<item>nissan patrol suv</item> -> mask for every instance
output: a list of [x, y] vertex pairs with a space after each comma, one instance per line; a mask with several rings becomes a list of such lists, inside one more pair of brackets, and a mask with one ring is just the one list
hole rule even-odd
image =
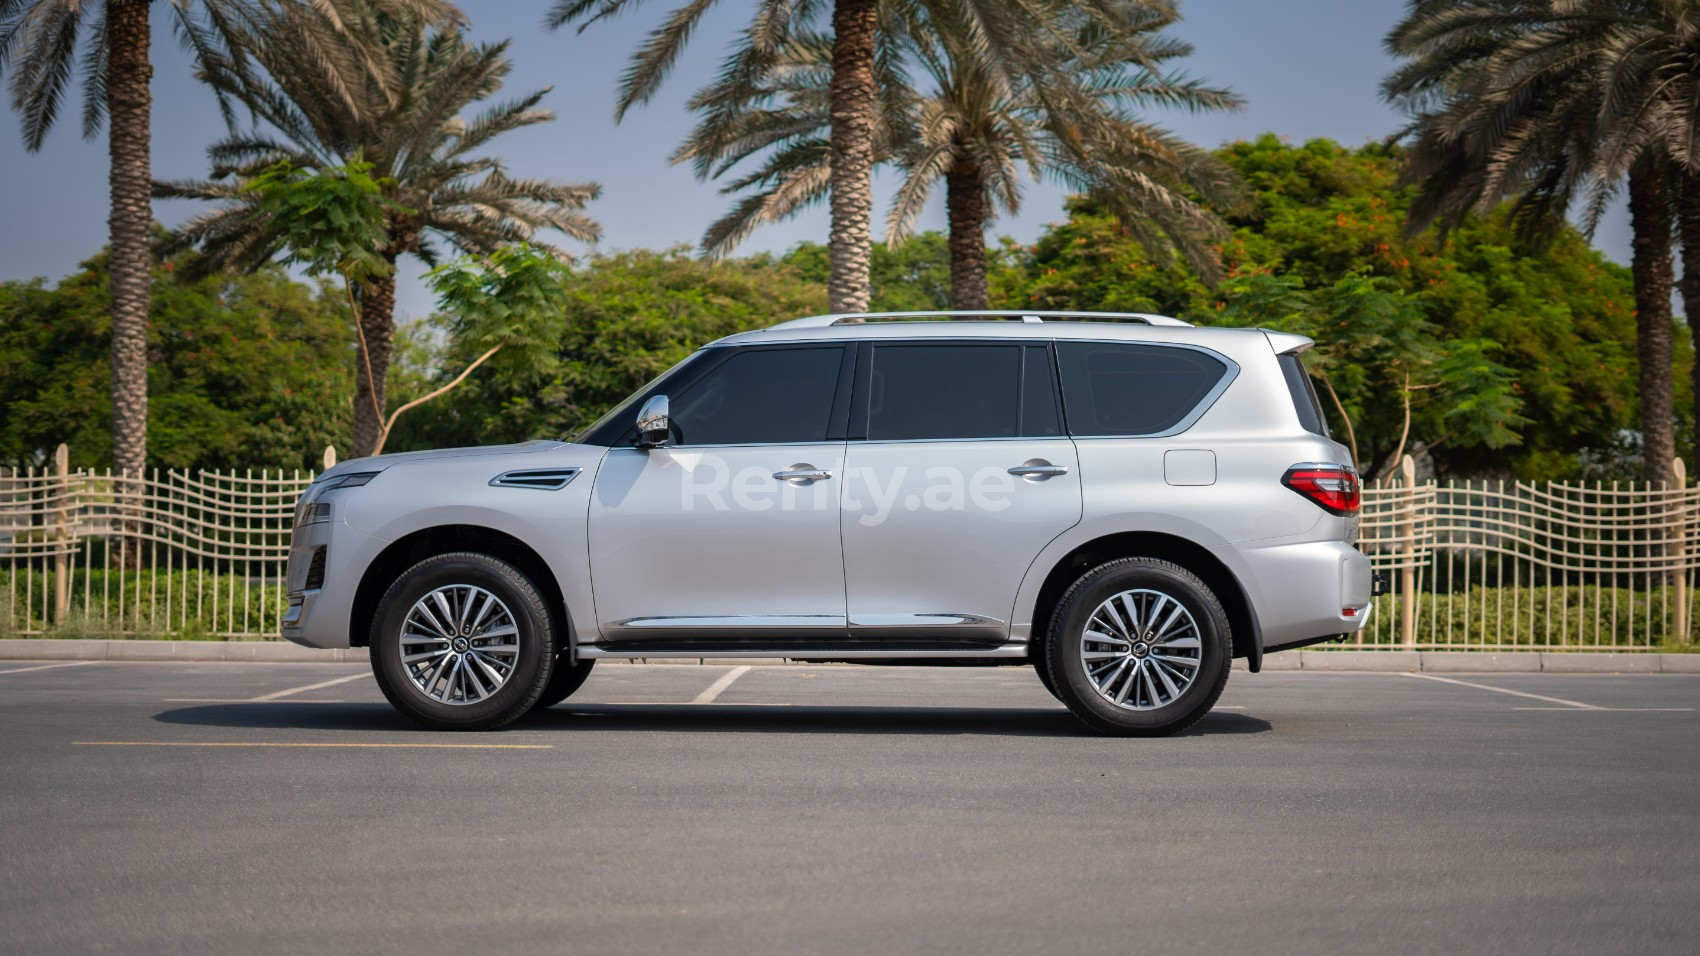
[[290, 553], [284, 637], [311, 647], [367, 646], [380, 689], [401, 712], [434, 729], [490, 729], [567, 698], [601, 658], [740, 657], [864, 663], [1026, 665], [1082, 722], [1111, 735], [1163, 735], [1191, 726], [1215, 704], [1238, 656], [1256, 673], [1264, 654], [1326, 641], [1365, 626], [1372, 598], [1369, 562], [1354, 548], [1360, 485], [1347, 449], [1332, 440], [1300, 359], [1311, 339], [1267, 330], [1204, 328], [1161, 316], [1039, 312], [829, 314], [731, 336], [701, 348], [571, 440], [387, 455], [344, 462], [322, 473], [300, 499]]

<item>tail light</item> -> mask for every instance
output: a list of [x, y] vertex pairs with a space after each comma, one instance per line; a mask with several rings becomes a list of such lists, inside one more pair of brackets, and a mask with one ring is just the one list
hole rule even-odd
[[1305, 463], [1291, 466], [1282, 477], [1282, 484], [1334, 515], [1345, 516], [1357, 513], [1360, 507], [1360, 486], [1357, 474], [1351, 470], [1336, 464]]

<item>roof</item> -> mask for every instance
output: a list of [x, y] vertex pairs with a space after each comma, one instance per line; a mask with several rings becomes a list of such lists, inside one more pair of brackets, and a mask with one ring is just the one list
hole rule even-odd
[[1254, 328], [1199, 327], [1171, 317], [1141, 313], [1062, 312], [1043, 310], [991, 310], [970, 312], [900, 312], [827, 314], [796, 319], [764, 329], [740, 333], [719, 340], [715, 345], [742, 345], [773, 342], [917, 338], [960, 338], [1117, 340], [1184, 343], [1206, 346], [1213, 342], [1243, 341], [1249, 336], [1265, 337], [1276, 352], [1302, 351], [1313, 343], [1308, 337]]

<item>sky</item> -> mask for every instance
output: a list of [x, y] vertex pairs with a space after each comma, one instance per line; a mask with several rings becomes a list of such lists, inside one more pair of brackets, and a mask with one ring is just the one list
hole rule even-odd
[[[603, 195], [585, 209], [604, 228], [598, 251], [693, 244], [729, 204], [715, 183], [699, 181], [688, 167], [670, 165], [667, 159], [693, 122], [684, 102], [710, 78], [748, 13], [749, 4], [724, 0], [711, 11], [657, 98], [615, 123], [612, 109], [619, 76], [646, 32], [682, 0], [648, 0], [583, 32], [545, 30], [541, 24], [550, 0], [463, 0], [475, 41], [509, 41], [514, 66], [500, 99], [552, 86], [543, 104], [557, 113], [556, 121], [506, 134], [490, 144], [512, 175], [599, 183]], [[1247, 108], [1231, 114], [1152, 113], [1152, 118], [1205, 147], [1273, 131], [1295, 143], [1321, 137], [1352, 145], [1383, 138], [1399, 127], [1402, 117], [1379, 101], [1378, 86], [1393, 64], [1380, 43], [1405, 8], [1400, 0], [1178, 0], [1183, 19], [1169, 31], [1196, 48], [1181, 68], [1244, 97]], [[80, 138], [80, 100], [67, 103], [60, 123], [37, 154], [23, 150], [15, 111], [0, 116], [0, 203], [0, 279], [64, 276], [106, 242], [106, 142]], [[225, 131], [212, 95], [192, 78], [191, 62], [172, 36], [166, 4], [155, 4], [153, 169], [156, 179], [203, 178], [209, 168], [204, 151]], [[988, 235], [1033, 242], [1048, 223], [1063, 219], [1063, 190], [1049, 183], [1032, 182], [1018, 214], [995, 221]], [[740, 251], [782, 251], [802, 241], [825, 242], [828, 220], [824, 206], [755, 233]], [[423, 316], [432, 308], [416, 262], [403, 262], [398, 292], [398, 319]], [[1619, 204], [1594, 237], [1607, 256], [1626, 263], [1629, 253], [1628, 219]], [[155, 202], [155, 216], [169, 227], [194, 215], [198, 204], [188, 201]], [[894, 186], [891, 177], [876, 178], [876, 231]], [[921, 228], [945, 229], [942, 202], [936, 196]], [[562, 238], [560, 244], [577, 255], [593, 248]]]

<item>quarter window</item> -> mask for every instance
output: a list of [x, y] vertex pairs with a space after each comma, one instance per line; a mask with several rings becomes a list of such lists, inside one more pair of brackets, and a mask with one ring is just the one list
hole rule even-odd
[[1128, 436], [1160, 434], [1174, 428], [1189, 416], [1227, 374], [1227, 366], [1220, 360], [1194, 349], [1119, 343], [1057, 342], [1065, 409], [1071, 434], [1083, 436]]
[[1306, 431], [1326, 437], [1331, 437], [1319, 400], [1300, 356], [1291, 353], [1278, 356], [1281, 369], [1301, 425]]
[[764, 349], [741, 352], [724, 361], [669, 402], [676, 445], [804, 443], [826, 441], [843, 351], [839, 346], [814, 348]]

